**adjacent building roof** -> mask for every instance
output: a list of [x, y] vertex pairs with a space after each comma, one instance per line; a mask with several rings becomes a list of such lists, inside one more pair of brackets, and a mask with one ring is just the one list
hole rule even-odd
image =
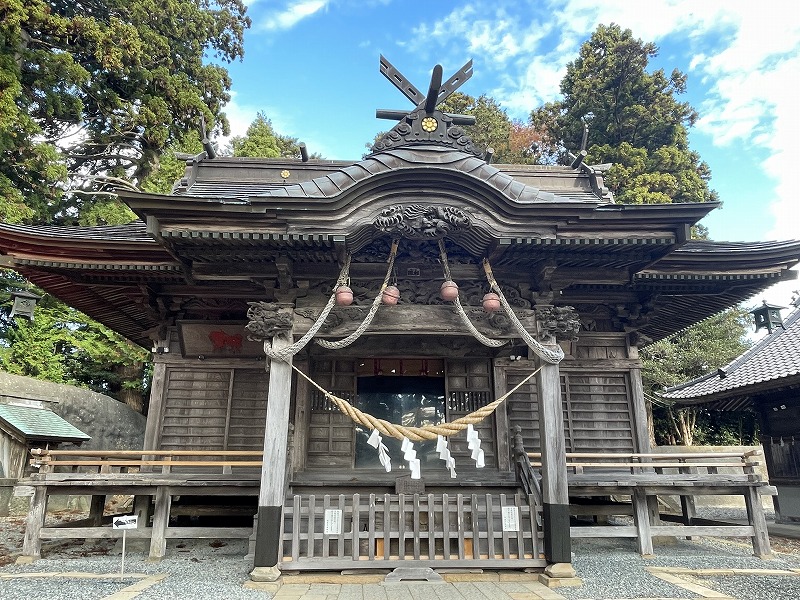
[[714, 408], [727, 409], [737, 409], [747, 404], [749, 396], [765, 391], [800, 385], [800, 307], [796, 307], [784, 322], [785, 329], [779, 327], [729, 364], [714, 372], [666, 390], [660, 395], [664, 398], [676, 401], [681, 404], [694, 404], [715, 402]]
[[66, 442], [75, 442], [79, 443], [92, 438], [50, 410], [38, 408], [0, 404], [0, 429], [7, 429], [11, 433], [27, 441]]

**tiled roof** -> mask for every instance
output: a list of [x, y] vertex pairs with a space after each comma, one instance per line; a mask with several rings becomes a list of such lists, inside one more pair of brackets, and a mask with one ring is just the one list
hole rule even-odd
[[107, 241], [122, 241], [150, 243], [157, 245], [152, 236], [147, 233], [146, 226], [142, 221], [136, 220], [124, 225], [83, 227], [84, 226], [56, 226], [34, 225], [29, 226], [0, 223], [0, 229], [12, 233], [23, 233], [27, 235], [36, 235], [44, 237], [92, 239]]
[[29, 440], [66, 441], [85, 441], [92, 438], [50, 410], [38, 408], [0, 404], [0, 424], [9, 427], [15, 432]]
[[[202, 162], [196, 176], [175, 189], [176, 195], [204, 198], [244, 199], [251, 198], [324, 198], [338, 195], [366, 179], [397, 171], [418, 168], [461, 172], [494, 188], [514, 201], [522, 204], [544, 202], [577, 202], [598, 204], [604, 202], [592, 191], [588, 177], [566, 167], [546, 167], [526, 168], [516, 165], [489, 165], [483, 160], [463, 152], [437, 147], [422, 147], [414, 149], [399, 148], [372, 155], [359, 162], [324, 161], [320, 164], [298, 163], [291, 170], [301, 174], [306, 168], [313, 176], [296, 182], [274, 181], [274, 173], [259, 173], [257, 166], [268, 166], [272, 161], [262, 159], [261, 164], [233, 159]], [[243, 173], [223, 176], [225, 172], [238, 167]], [[505, 173], [503, 167], [510, 167], [511, 173]], [[537, 179], [542, 181], [536, 185], [532, 183]]]
[[777, 386], [791, 378], [800, 377], [800, 308], [796, 308], [784, 321], [785, 329], [778, 328], [725, 367], [696, 379], [668, 389], [661, 393], [661, 397], [682, 402], [706, 402], [736, 395], [743, 395], [757, 386], [761, 388], [770, 384]]

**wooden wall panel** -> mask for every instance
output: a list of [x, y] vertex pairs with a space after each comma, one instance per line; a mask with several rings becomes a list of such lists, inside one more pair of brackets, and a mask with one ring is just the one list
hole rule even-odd
[[[636, 451], [633, 437], [631, 396], [628, 372], [598, 374], [582, 372], [561, 372], [562, 401], [565, 432], [565, 447], [568, 452], [606, 451], [631, 452]], [[524, 448], [531, 453], [541, 451], [536, 382], [531, 380], [507, 399], [507, 411], [512, 436], [516, 425], [522, 428]], [[511, 389], [521, 381], [529, 372], [508, 369], [506, 373], [506, 389]]]
[[581, 452], [603, 451], [634, 452], [635, 448], [632, 424], [632, 407], [627, 373], [606, 373], [602, 375], [565, 373], [564, 378], [568, 412], [565, 416], [565, 427], [569, 428], [567, 435], [571, 442], [567, 451]]
[[263, 450], [269, 375], [264, 369], [235, 369], [228, 429], [227, 450]]
[[[511, 436], [515, 435], [515, 426], [521, 427], [524, 449], [529, 452], [537, 452], [541, 451], [540, 438], [540, 429], [538, 411], [538, 394], [536, 380], [532, 378], [506, 400], [509, 425], [511, 430]], [[512, 370], [508, 369], [506, 373], [506, 389], [509, 390], [519, 384], [523, 379], [529, 375], [529, 371]]]
[[188, 370], [177, 368], [168, 370], [165, 399], [162, 421], [161, 448], [166, 450], [175, 449], [224, 450], [225, 428], [232, 375], [232, 370]]
[[[28, 447], [17, 439], [4, 431], [0, 430], [0, 478], [10, 478], [17, 479], [23, 477], [28, 466]], [[34, 445], [42, 446], [45, 444], [35, 444]]]
[[225, 450], [262, 450], [266, 413], [268, 374], [262, 369], [206, 368], [202, 369], [175, 366], [167, 368], [161, 424], [159, 448], [164, 449]]
[[[493, 393], [491, 360], [487, 359], [448, 359], [446, 371], [447, 387], [447, 420], [451, 422], [472, 412], [494, 401]], [[497, 467], [496, 430], [493, 414], [474, 426], [480, 437], [487, 467]], [[465, 462], [469, 465], [471, 451], [467, 448], [466, 433], [462, 432], [450, 438], [450, 449], [457, 465]]]
[[[325, 398], [319, 390], [313, 389], [311, 395], [306, 466], [310, 468], [330, 467], [335, 466], [349, 468], [353, 466], [355, 453], [354, 426], [350, 418], [343, 414]], [[356, 361], [351, 359], [323, 359], [314, 362], [312, 366], [312, 378], [322, 386], [336, 395], [352, 403], [355, 397], [356, 371]]]

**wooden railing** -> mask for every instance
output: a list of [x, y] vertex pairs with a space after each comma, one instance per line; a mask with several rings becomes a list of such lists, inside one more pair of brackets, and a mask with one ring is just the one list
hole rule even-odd
[[[694, 452], [672, 453], [628, 453], [606, 452], [566, 452], [567, 471], [576, 474], [607, 472], [611, 470], [623, 470], [633, 474], [652, 472], [662, 474], [665, 469], [673, 469], [682, 474], [690, 474], [702, 472], [713, 475], [719, 474], [721, 469], [739, 471], [753, 481], [760, 481], [760, 477], [754, 469], [762, 463], [752, 458], [762, 454], [762, 450], [757, 449], [740, 452]], [[541, 467], [541, 453], [527, 452], [531, 466], [537, 468]]]
[[538, 508], [531, 496], [498, 494], [440, 494], [353, 494], [333, 496], [295, 495], [285, 509], [285, 531], [283, 541], [282, 569], [383, 569], [410, 565], [412, 561], [423, 561], [427, 567], [466, 567], [521, 568], [546, 566], [546, 561], [540, 557], [541, 546]]
[[209, 468], [220, 469], [222, 473], [231, 473], [234, 467], [261, 467], [263, 451], [245, 451], [151, 450], [54, 450], [33, 448], [31, 454], [30, 465], [39, 469], [39, 473], [94, 471], [99, 473], [152, 471], [152, 467], [161, 467], [160, 471], [164, 474], [171, 473], [173, 468], [178, 467]]
[[[767, 557], [771, 552], [761, 495], [775, 493], [774, 488], [765, 483], [755, 469], [760, 463], [753, 458], [761, 454], [760, 449], [740, 452], [626, 453], [602, 452], [572, 452], [566, 454], [569, 496], [597, 499], [589, 505], [581, 505], [582, 514], [607, 515], [633, 514], [634, 526], [596, 526], [571, 528], [571, 537], [636, 537], [641, 555], [653, 554], [652, 536], [700, 535], [750, 537], [756, 556]], [[748, 519], [747, 526], [721, 525], [696, 519], [695, 497], [704, 495], [738, 495], [744, 498]], [[682, 525], [662, 525], [657, 496], [680, 496]], [[526, 453], [533, 469], [541, 467], [541, 453]], [[630, 503], [619, 502], [607, 503], [602, 498], [630, 496]]]
[[530, 458], [524, 448], [521, 426], [515, 426], [514, 442], [512, 451], [513, 459], [519, 484], [526, 493], [534, 497], [536, 503], [541, 506], [543, 501], [541, 487], [539, 480], [536, 475]]

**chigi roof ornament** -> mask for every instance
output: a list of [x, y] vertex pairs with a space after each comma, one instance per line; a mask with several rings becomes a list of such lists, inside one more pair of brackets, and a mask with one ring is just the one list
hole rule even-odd
[[490, 148], [486, 151], [476, 148], [471, 140], [460, 126], [476, 124], [474, 116], [445, 113], [436, 108], [473, 75], [471, 59], [442, 85], [443, 67], [437, 64], [433, 70], [427, 95], [421, 92], [381, 54], [380, 59], [380, 72], [400, 90], [416, 107], [410, 111], [380, 109], [376, 110], [376, 118], [399, 120], [398, 124], [376, 142], [373, 148], [375, 153], [395, 147], [413, 145], [436, 145], [449, 146], [485, 159], [490, 159], [493, 152]]

